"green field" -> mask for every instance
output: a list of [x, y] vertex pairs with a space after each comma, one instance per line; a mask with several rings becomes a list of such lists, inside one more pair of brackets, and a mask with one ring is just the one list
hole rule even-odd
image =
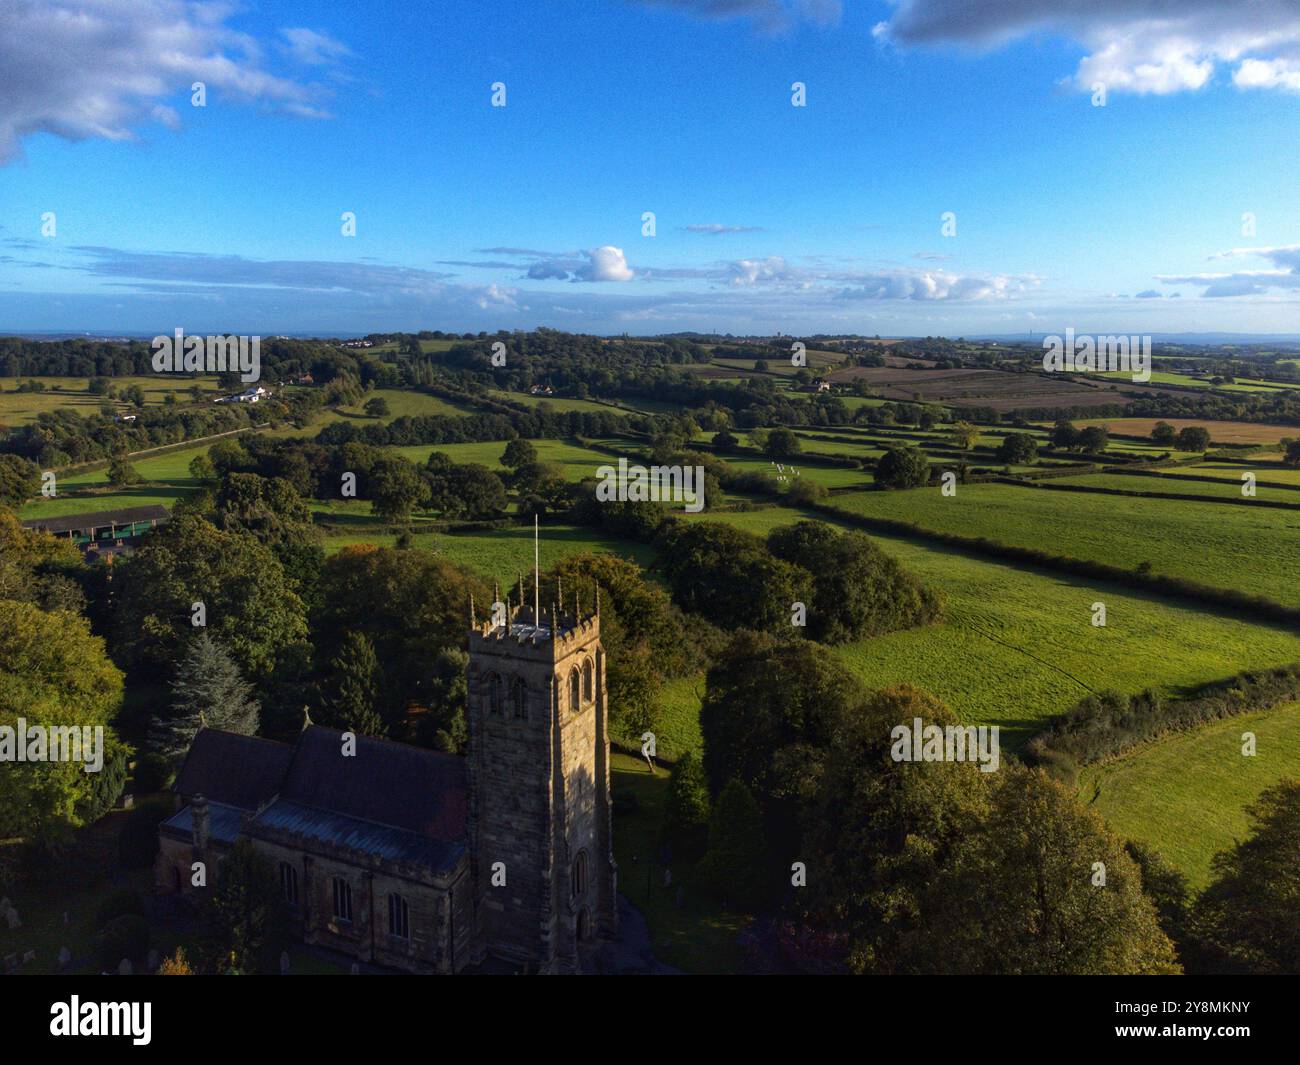
[[[495, 580], [504, 588], [514, 584], [518, 575], [531, 570], [533, 555], [533, 529], [522, 525], [501, 529], [451, 533], [421, 532], [412, 536], [415, 546], [434, 550], [451, 560], [470, 567], [489, 580]], [[644, 567], [652, 563], [654, 554], [649, 547], [605, 536], [590, 529], [569, 525], [545, 525], [539, 538], [541, 567], [546, 569], [571, 556], [589, 551], [610, 553], [632, 558]], [[346, 546], [365, 543], [391, 546], [398, 538], [393, 534], [371, 534], [362, 531], [328, 535], [325, 542], [327, 552], [332, 553]]]
[[[14, 427], [32, 422], [40, 414], [62, 408], [68, 408], [83, 416], [98, 414], [101, 403], [108, 397], [91, 394], [88, 390], [89, 379], [84, 377], [25, 377], [16, 379], [0, 377], [0, 424]], [[116, 376], [108, 379], [120, 392], [136, 384], [144, 391], [146, 406], [161, 405], [168, 394], [175, 395], [178, 405], [191, 404], [189, 390], [197, 381], [212, 398], [219, 395], [216, 376], [209, 375], [192, 378], [176, 375], [152, 375]], [[16, 392], [19, 381], [36, 380], [46, 385], [46, 392]], [[114, 401], [120, 409], [126, 407], [121, 401]]]
[[[488, 394], [494, 398], [523, 404], [533, 407], [545, 406], [556, 412], [565, 413], [573, 411], [595, 413], [621, 413], [617, 407], [608, 403], [601, 403], [589, 400], [555, 396], [534, 396], [527, 393], [513, 392], [492, 392]], [[630, 408], [625, 408], [624, 413]]]
[[[1214, 384], [1210, 378], [1195, 377], [1166, 371], [1155, 370], [1151, 374], [1150, 385], [1170, 384], [1201, 389], [1210, 389], [1229, 392], [1263, 392], [1300, 387], [1293, 385], [1289, 386], [1281, 383], [1244, 378], [1236, 378], [1232, 384]], [[1132, 374], [1122, 371], [1099, 371], [1094, 376], [1106, 378], [1119, 378], [1130, 380]]]
[[[872, 483], [871, 472], [866, 470], [815, 465], [795, 455], [792, 459], [781, 461], [787, 473], [792, 469], [796, 471], [800, 479], [807, 479], [827, 487], [866, 486]], [[775, 478], [780, 475], [773, 460], [755, 457], [725, 456], [727, 464], [737, 470], [765, 473]]]
[[[1250, 827], [1245, 808], [1264, 788], [1283, 778], [1300, 778], [1300, 702], [1283, 707], [1227, 718], [1150, 742], [1122, 756], [1085, 769], [1080, 775], [1079, 798], [1092, 804], [1122, 835], [1151, 845], [1188, 876], [1194, 888], [1202, 888], [1211, 880], [1211, 857], [1247, 836]], [[1252, 757], [1242, 755], [1242, 733], [1249, 731], [1256, 735], [1257, 753]]]
[[1228, 462], [1207, 462], [1193, 466], [1168, 468], [1159, 472], [1170, 477], [1211, 477], [1241, 484], [1241, 473], [1249, 470], [1256, 474], [1258, 482], [1270, 482], [1300, 486], [1300, 468], [1289, 468]]
[[[359, 425], [372, 424], [387, 424], [399, 417], [437, 415], [457, 417], [475, 412], [470, 408], [452, 403], [439, 397], [406, 389], [395, 389], [379, 388], [367, 393], [361, 402], [355, 407], [340, 407], [330, 420], [350, 420]], [[389, 414], [377, 419], [364, 413], [364, 405], [374, 398], [383, 398], [391, 409]], [[318, 431], [323, 422], [313, 427]]]
[[[916, 541], [872, 535], [882, 548], [946, 598], [945, 619], [939, 624], [837, 647], [846, 664], [873, 688], [907, 681], [928, 689], [948, 703], [966, 722], [1002, 725], [1004, 742], [1013, 749], [1042, 727], [1046, 717], [1067, 710], [1091, 691], [1110, 689], [1132, 693], [1151, 686], [1173, 694], [1248, 669], [1300, 661], [1300, 637], [1286, 630], [1220, 616], [1098, 582], [1023, 569], [950, 552]], [[751, 512], [708, 515], [694, 520], [718, 520], [761, 534], [801, 517], [797, 510], [773, 507]], [[1091, 626], [1091, 605], [1099, 600], [1107, 605], [1107, 626]]]
[[[1050, 484], [1057, 485], [1105, 488], [1119, 491], [1165, 494], [1188, 494], [1214, 498], [1243, 499], [1241, 473], [1246, 467], [1238, 467], [1235, 481], [1224, 478], [1218, 483], [1190, 479], [1186, 476], [1164, 477], [1103, 473], [1051, 479]], [[1280, 502], [1300, 506], [1300, 491], [1287, 488], [1275, 488], [1257, 483], [1254, 499]], [[1256, 472], [1257, 478], [1262, 481], [1266, 479], [1262, 472]]]
[[864, 515], [914, 522], [923, 528], [971, 536], [1132, 568], [1147, 560], [1157, 573], [1189, 578], [1213, 586], [1234, 588], [1300, 605], [1300, 583], [1294, 579], [1298, 521], [1290, 511], [1170, 500], [1047, 491], [997, 484], [959, 485], [955, 496], [945, 498], [938, 488], [840, 494], [834, 500], [836, 507]]
[[[501, 473], [505, 468], [499, 464], [507, 443], [503, 441], [410, 446], [395, 448], [397, 452], [418, 465], [424, 465], [433, 451], [441, 452], [457, 464], [480, 464]], [[617, 458], [564, 441], [552, 440], [532, 440], [541, 461], [556, 463], [563, 467], [566, 479], [576, 481], [589, 477], [595, 477], [597, 468], [603, 465], [617, 463]]]
[[162, 505], [171, 508], [178, 500], [196, 489], [199, 483], [190, 476], [188, 465], [197, 455], [206, 453], [210, 445], [205, 444], [132, 460], [131, 464], [146, 482], [128, 488], [113, 488], [107, 484], [107, 468], [58, 477], [56, 484], [57, 496], [52, 499], [38, 498], [19, 509], [19, 517], [24, 520], [148, 505]]

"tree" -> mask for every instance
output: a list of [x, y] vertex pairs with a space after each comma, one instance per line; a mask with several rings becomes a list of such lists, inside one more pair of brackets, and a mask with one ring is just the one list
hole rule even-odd
[[956, 421], [951, 429], [956, 445], [963, 450], [969, 450], [974, 446], [980, 435], [980, 430], [978, 426], [968, 421]]
[[1069, 421], [1064, 419], [1056, 421], [1050, 438], [1053, 448], [1064, 450], [1071, 450], [1078, 446], [1080, 434], [1079, 430]]
[[138, 484], [143, 480], [138, 472], [127, 460], [124, 456], [118, 455], [111, 460], [108, 468], [107, 477], [109, 484], [115, 487], [123, 487]]
[[1105, 426], [1087, 426], [1079, 433], [1077, 445], [1082, 451], [1088, 454], [1101, 454], [1105, 452], [1109, 441], [1109, 433]]
[[1252, 823], [1250, 836], [1215, 857], [1213, 864], [1215, 879], [1194, 905], [1190, 930], [1204, 959], [1204, 967], [1213, 972], [1300, 975], [1300, 924], [1297, 920], [1297, 901], [1300, 897], [1300, 780], [1290, 778], [1265, 789], [1247, 809]]
[[166, 524], [149, 532], [131, 556], [113, 566], [115, 598], [111, 640], [116, 659], [128, 667], [172, 671], [177, 646], [184, 646], [194, 629], [195, 604], [201, 604], [207, 629], [224, 645], [246, 675], [257, 679], [271, 672], [282, 649], [307, 635], [304, 603], [286, 579], [284, 568], [272, 551], [247, 532], [222, 530], [195, 513], [178, 513]]
[[365, 415], [375, 418], [381, 418], [389, 416], [391, 412], [387, 400], [379, 396], [375, 396], [366, 402], [364, 408]]
[[831, 742], [842, 718], [866, 701], [861, 684], [819, 645], [803, 640], [781, 643], [768, 634], [742, 631], [719, 653], [708, 672], [699, 721], [704, 743], [703, 765], [715, 797], [729, 780], [738, 780], [747, 787], [767, 816], [774, 852], [785, 855], [795, 849], [804, 812], [812, 800]]
[[1177, 433], [1174, 427], [1168, 423], [1160, 420], [1153, 428], [1151, 434], [1151, 438], [1155, 443], [1165, 447], [1170, 447], [1174, 445]]
[[1181, 971], [1171, 942], [1161, 929], [1154, 904], [1144, 892], [1142, 871], [1097, 812], [1080, 805], [1072, 790], [1039, 770], [1005, 766], [990, 779], [988, 813], [963, 831], [927, 895], [913, 962], [916, 971], [997, 974], [1167, 974]]
[[759, 905], [769, 893], [765, 879], [766, 850], [760, 808], [747, 788], [739, 780], [731, 780], [721, 792], [709, 822], [709, 849], [697, 868], [698, 874], [711, 891], [726, 903], [744, 908]]
[[670, 778], [665, 823], [665, 836], [676, 853], [689, 860], [699, 858], [706, 847], [710, 814], [710, 802], [707, 780], [701, 759], [694, 751], [689, 751], [677, 761]]
[[275, 971], [279, 952], [285, 940], [285, 929], [279, 883], [273, 864], [246, 839], [239, 839], [218, 867], [217, 881], [205, 913], [204, 945], [210, 969], [225, 974], [268, 973]]
[[911, 488], [925, 485], [929, 479], [929, 462], [925, 452], [911, 445], [904, 445], [887, 451], [878, 461], [874, 470], [875, 483], [886, 488]]
[[773, 555], [808, 570], [813, 586], [813, 597], [806, 602], [808, 635], [824, 643], [841, 643], [928, 623], [940, 614], [940, 600], [866, 535], [852, 530], [842, 532], [821, 521], [802, 521], [790, 526], [781, 526], [769, 533], [767, 544]]
[[199, 729], [203, 726], [244, 735], [256, 735], [260, 721], [260, 708], [231, 655], [205, 630], [191, 641], [178, 667], [171, 686], [172, 698], [170, 712], [155, 716], [152, 743], [158, 754], [174, 765], [183, 759]]
[[190, 461], [188, 469], [192, 478], [200, 482], [213, 483], [217, 480], [217, 471], [211, 459], [205, 454], [200, 454]]
[[374, 709], [378, 703], [380, 666], [371, 641], [363, 632], [349, 632], [344, 637], [339, 650], [331, 662], [334, 696], [329, 712], [331, 721], [339, 728], [368, 735], [383, 736], [386, 732], [382, 718]]
[[328, 668], [350, 633], [365, 633], [383, 667], [378, 676], [379, 702], [375, 708], [386, 722], [397, 722], [411, 702], [422, 703], [427, 692], [431, 665], [446, 648], [463, 648], [470, 596], [480, 605], [491, 602], [491, 589], [476, 575], [421, 548], [394, 549], [357, 544], [328, 557], [322, 572], [320, 606], [313, 616], [313, 637], [320, 667]]
[[998, 459], [1008, 465], [1025, 465], [1034, 462], [1037, 456], [1037, 445], [1033, 436], [1027, 433], [1011, 433], [1004, 437], [999, 445], [997, 453]]
[[722, 523], [677, 521], [668, 525], [658, 539], [664, 572], [675, 602], [686, 610], [703, 615], [714, 624], [729, 628], [743, 627], [789, 633], [792, 603], [808, 603], [812, 597], [812, 579], [809, 571], [773, 556], [759, 537]]
[[368, 495], [372, 502], [372, 510], [376, 515], [389, 522], [403, 522], [408, 520], [413, 510], [428, 503], [430, 495], [428, 486], [412, 463], [398, 455], [384, 455], [370, 470]]
[[521, 467], [539, 462], [539, 457], [536, 449], [530, 441], [521, 437], [515, 437], [508, 442], [500, 461], [502, 466], [513, 471], [518, 471]]
[[1203, 452], [1207, 450], [1211, 442], [1211, 434], [1206, 428], [1198, 426], [1190, 426], [1182, 428], [1178, 433], [1175, 445], [1178, 450], [1192, 452]]
[[783, 458], [797, 454], [801, 451], [801, 444], [799, 438], [792, 430], [782, 427], [773, 429], [769, 432], [762, 452], [769, 458]]
[[925, 905], [931, 886], [945, 866], [960, 835], [977, 825], [987, 805], [987, 789], [977, 768], [969, 762], [897, 761], [893, 758], [891, 730], [920, 718], [924, 727], [957, 724], [955, 714], [932, 695], [911, 685], [898, 685], [854, 701], [851, 712], [839, 714], [828, 738], [814, 797], [804, 821], [804, 836], [800, 849], [812, 872], [804, 899], [809, 922], [846, 938], [848, 968], [861, 974], [917, 971], [915, 942], [927, 917]]
[[[106, 766], [122, 748], [110, 726], [121, 703], [124, 676], [107, 656], [102, 638], [91, 635], [89, 623], [82, 617], [64, 612], [46, 613], [31, 603], [0, 599], [0, 724], [14, 729], [19, 716], [32, 726], [104, 727], [104, 761]], [[94, 796], [95, 774], [86, 772], [84, 762], [64, 760], [7, 761], [0, 770], [0, 837], [18, 836], [42, 844], [57, 842], [79, 825]]]
[[508, 499], [505, 487], [501, 479], [495, 472], [480, 464], [457, 465], [441, 453], [433, 452], [422, 474], [430, 486], [430, 507], [446, 517], [490, 518], [498, 516], [508, 508]]
[[1290, 440], [1285, 442], [1286, 446], [1284, 461], [1288, 465], [1300, 467], [1300, 439]]
[[721, 453], [729, 453], [735, 450], [739, 442], [737, 437], [726, 429], [724, 429], [713, 435], [712, 442], [714, 449]]
[[36, 463], [17, 455], [9, 454], [0, 454], [0, 505], [19, 507], [40, 490], [40, 468]]

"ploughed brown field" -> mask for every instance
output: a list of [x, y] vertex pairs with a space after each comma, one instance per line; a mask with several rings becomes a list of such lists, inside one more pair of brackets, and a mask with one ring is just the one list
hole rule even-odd
[[963, 406], [983, 406], [1006, 411], [1027, 407], [1090, 406], [1129, 402], [1120, 385], [1113, 391], [1109, 383], [1093, 385], [1031, 373], [1020, 374], [978, 369], [916, 370], [888, 366], [843, 368], [828, 375], [832, 381], [845, 383], [864, 378], [881, 397], [894, 400], [911, 400], [917, 394], [926, 402]]
[[1169, 417], [1165, 418], [1101, 418], [1075, 421], [1076, 426], [1103, 425], [1112, 433], [1134, 436], [1148, 436], [1158, 422], [1163, 421], [1177, 429], [1192, 426], [1206, 427], [1210, 432], [1213, 443], [1255, 444], [1276, 443], [1283, 439], [1300, 437], [1300, 427], [1243, 422]]

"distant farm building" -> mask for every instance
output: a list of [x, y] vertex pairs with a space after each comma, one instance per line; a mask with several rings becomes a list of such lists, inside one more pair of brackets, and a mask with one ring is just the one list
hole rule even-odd
[[98, 554], [111, 554], [129, 547], [137, 538], [150, 529], [169, 520], [170, 514], [161, 504], [115, 510], [26, 520], [21, 523], [25, 528], [47, 532], [57, 537], [69, 539], [87, 552]]

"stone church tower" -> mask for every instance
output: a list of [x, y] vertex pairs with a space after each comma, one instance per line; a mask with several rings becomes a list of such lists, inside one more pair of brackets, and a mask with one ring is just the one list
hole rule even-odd
[[[480, 624], [471, 608], [468, 679], [468, 838], [475, 905], [475, 960], [495, 957], [543, 972], [576, 972], [582, 969], [582, 956], [598, 935], [612, 935], [617, 929], [616, 871], [612, 850], [605, 664], [600, 635], [598, 589], [593, 611], [583, 614], [576, 596], [570, 613], [561, 602], [542, 610], [535, 572], [531, 604], [494, 606], [494, 617]], [[522, 580], [519, 598], [526, 601]]]

